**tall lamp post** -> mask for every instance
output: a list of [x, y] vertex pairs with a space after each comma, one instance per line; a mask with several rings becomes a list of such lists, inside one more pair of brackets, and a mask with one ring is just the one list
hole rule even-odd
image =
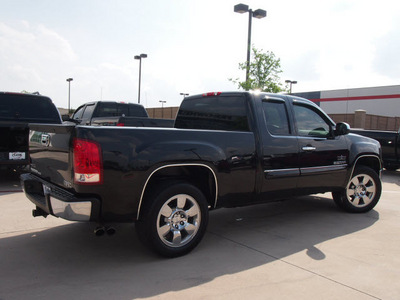
[[147, 58], [147, 54], [141, 54], [139, 55], [135, 55], [134, 58], [135, 59], [139, 60], [139, 79], [138, 96], [138, 102], [140, 105], [140, 98], [141, 82], [141, 68], [142, 58]]
[[66, 81], [67, 81], [69, 86], [68, 89], [68, 114], [70, 114], [70, 93], [71, 81], [73, 81], [73, 78], [67, 78]]
[[188, 96], [190, 94], [188, 93], [181, 93], [179, 94], [183, 96], [183, 98], [184, 98]]
[[287, 80], [284, 81], [289, 84], [289, 94], [292, 94], [292, 84], [297, 84], [297, 81]]
[[249, 78], [250, 60], [251, 40], [252, 16], [253, 17], [259, 19], [266, 17], [267, 13], [265, 10], [259, 9], [258, 9], [254, 11], [251, 9], [249, 9], [249, 6], [244, 4], [238, 4], [234, 6], [234, 12], [240, 13], [242, 14], [247, 12], [249, 13], [248, 30], [247, 54], [247, 58], [246, 77], [246, 81], [247, 83]]
[[162, 120], [164, 117], [164, 113], [163, 106], [165, 102], [166, 104], [166, 101], [160, 100], [158, 101], [161, 103], [162, 107]]

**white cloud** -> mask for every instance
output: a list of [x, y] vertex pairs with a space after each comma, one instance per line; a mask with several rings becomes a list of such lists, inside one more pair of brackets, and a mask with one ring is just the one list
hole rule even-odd
[[0, 75], [0, 90], [13, 91], [23, 91], [21, 90], [36, 91], [42, 89], [47, 89], [47, 85], [51, 84], [59, 75], [60, 70], [66, 68], [77, 59], [77, 57], [68, 42], [55, 32], [47, 28], [43, 25], [31, 25], [26, 21], [13, 24], [0, 23], [0, 42], [2, 46], [0, 49], [0, 66], [3, 71]]

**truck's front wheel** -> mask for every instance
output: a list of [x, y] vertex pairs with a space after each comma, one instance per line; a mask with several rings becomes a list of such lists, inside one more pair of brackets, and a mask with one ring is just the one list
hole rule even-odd
[[333, 192], [332, 195], [335, 202], [339, 207], [349, 212], [356, 213], [361, 213], [369, 211], [375, 207], [379, 200], [381, 195], [381, 181], [377, 173], [369, 167], [360, 166], [356, 168], [346, 188], [340, 192]]
[[163, 256], [170, 257], [176, 257], [186, 254], [196, 247], [201, 240], [205, 232], [208, 221], [208, 207], [207, 202], [202, 192], [194, 186], [186, 183], [179, 183], [161, 188], [157, 192], [153, 193], [154, 196], [149, 199], [152, 203], [142, 217], [136, 224], [136, 228], [140, 239], [155, 251]]

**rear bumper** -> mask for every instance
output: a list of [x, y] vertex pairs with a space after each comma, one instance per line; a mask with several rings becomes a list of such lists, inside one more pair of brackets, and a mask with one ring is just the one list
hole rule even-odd
[[27, 198], [45, 213], [71, 221], [99, 221], [100, 213], [100, 200], [94, 197], [78, 197], [72, 193], [64, 189], [50, 183], [34, 175], [28, 173], [28, 174], [21, 174], [21, 184]]

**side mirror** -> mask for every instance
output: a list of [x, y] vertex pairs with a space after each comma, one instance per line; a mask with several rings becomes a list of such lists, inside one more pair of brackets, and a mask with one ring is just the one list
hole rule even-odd
[[336, 136], [347, 135], [350, 131], [350, 125], [348, 123], [342, 122], [340, 122], [336, 124], [335, 134]]
[[70, 119], [69, 115], [62, 115], [61, 118], [62, 116], [62, 121], [69, 121]]
[[76, 124], [80, 124], [80, 120], [76, 120], [69, 117], [69, 115], [62, 115], [62, 121], [65, 122], [71, 122]]

